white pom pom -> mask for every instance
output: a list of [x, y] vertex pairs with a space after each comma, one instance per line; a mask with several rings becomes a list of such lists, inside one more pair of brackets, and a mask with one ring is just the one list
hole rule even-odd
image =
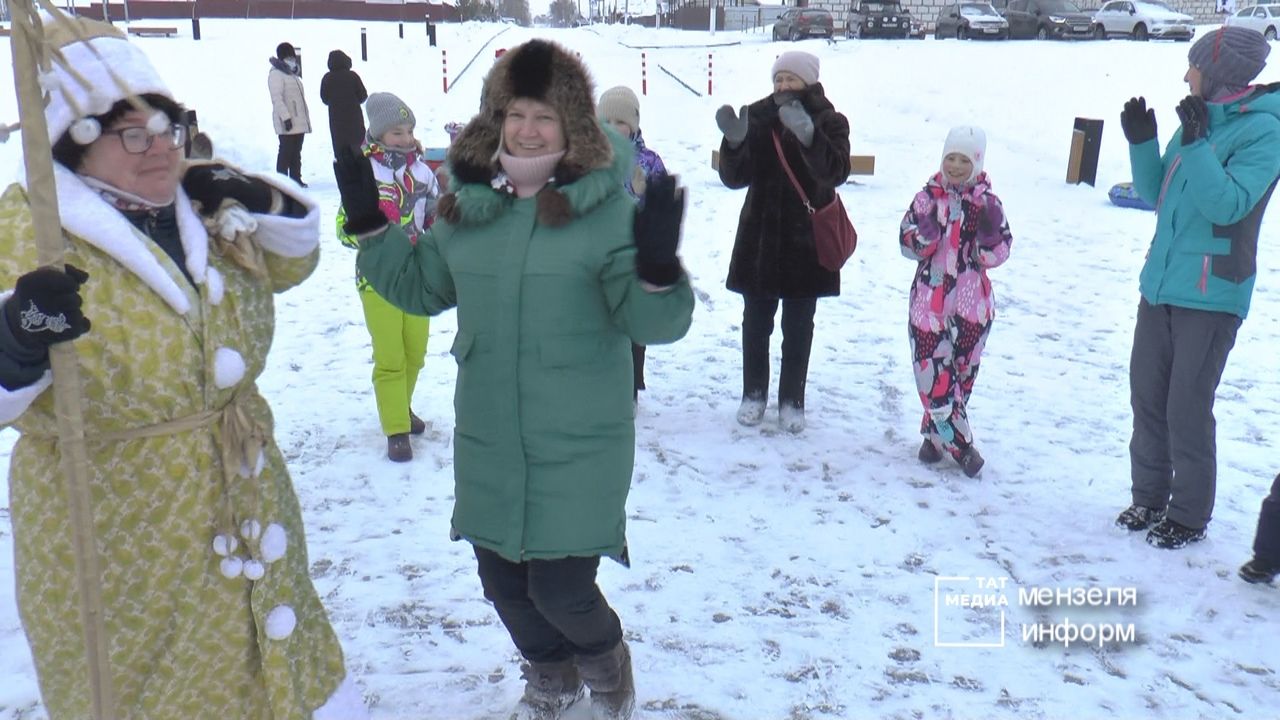
[[245, 361], [239, 352], [229, 348], [222, 347], [217, 349], [214, 354], [214, 383], [217, 388], [224, 389], [234, 387], [243, 379], [246, 369]]
[[292, 608], [286, 605], [281, 605], [272, 609], [267, 615], [265, 631], [269, 639], [280, 640], [289, 637], [295, 628], [297, 621], [296, 616]]
[[257, 520], [251, 519], [243, 522], [240, 528], [241, 537], [249, 541], [257, 540], [262, 535], [262, 526]]
[[261, 562], [251, 559], [244, 562], [243, 569], [243, 573], [244, 577], [251, 581], [256, 581], [262, 578], [265, 574], [265, 567]]
[[244, 562], [238, 557], [234, 556], [224, 557], [220, 564], [220, 571], [226, 578], [233, 579], [240, 576], [243, 570]]
[[224, 296], [225, 291], [225, 287], [223, 279], [220, 273], [214, 267], [208, 267], [206, 274], [206, 279], [207, 297], [210, 304], [216, 306], [220, 304]]
[[161, 111], [157, 111], [151, 115], [146, 124], [146, 128], [152, 135], [159, 135], [168, 132], [172, 123], [166, 114]]
[[91, 144], [99, 138], [101, 134], [101, 127], [99, 122], [93, 118], [82, 118], [72, 123], [69, 129], [69, 134], [76, 143], [82, 146], [86, 146]]
[[262, 559], [268, 563], [275, 562], [285, 555], [287, 547], [287, 536], [284, 528], [280, 524], [272, 523], [265, 528], [260, 544], [260, 551]]
[[220, 534], [215, 536], [213, 543], [213, 550], [216, 555], [225, 557], [236, 551], [239, 544], [235, 537], [228, 534]]
[[55, 71], [49, 71], [38, 73], [38, 83], [42, 91], [47, 94], [53, 93], [61, 88], [62, 84], [61, 79]]

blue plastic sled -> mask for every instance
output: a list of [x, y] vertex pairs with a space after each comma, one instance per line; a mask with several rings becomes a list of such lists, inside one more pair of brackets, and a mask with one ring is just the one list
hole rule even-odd
[[1110, 190], [1108, 195], [1112, 203], [1118, 206], [1122, 207], [1139, 209], [1151, 211], [1156, 209], [1147, 203], [1138, 195], [1131, 182], [1124, 182], [1114, 185]]

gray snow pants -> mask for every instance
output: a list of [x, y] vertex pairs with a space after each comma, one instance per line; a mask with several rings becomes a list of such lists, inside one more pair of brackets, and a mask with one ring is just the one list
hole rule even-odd
[[1152, 305], [1142, 298], [1138, 309], [1130, 369], [1131, 403], [1134, 415], [1130, 448], [1133, 503], [1147, 507], [1167, 509], [1167, 518], [1193, 529], [1205, 528], [1211, 517], [1216, 493], [1216, 427], [1213, 411], [1216, 390], [1242, 319], [1231, 313], [1197, 310], [1165, 305]]

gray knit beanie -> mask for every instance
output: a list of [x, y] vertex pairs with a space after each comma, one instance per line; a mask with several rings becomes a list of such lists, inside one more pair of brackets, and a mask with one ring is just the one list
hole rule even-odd
[[1201, 96], [1210, 101], [1244, 90], [1263, 69], [1270, 50], [1269, 44], [1262, 34], [1254, 30], [1237, 26], [1224, 26], [1220, 29], [1206, 34], [1191, 47], [1188, 57], [1189, 63], [1201, 72]]
[[639, 110], [639, 100], [633, 91], [624, 86], [616, 86], [606, 91], [602, 94], [597, 107], [597, 114], [600, 119], [607, 122], [614, 121], [621, 121], [627, 124], [634, 134], [639, 128], [640, 117]]
[[368, 132], [369, 138], [375, 141], [379, 141], [385, 133], [396, 125], [407, 124], [412, 128], [416, 125], [415, 116], [405, 103], [392, 93], [378, 92], [369, 95], [365, 104], [365, 108], [368, 119]]
[[797, 76], [807, 85], [813, 85], [819, 81], [820, 62], [818, 57], [809, 53], [801, 51], [787, 51], [779, 55], [772, 66], [770, 78], [775, 78], [780, 71], [787, 71]]

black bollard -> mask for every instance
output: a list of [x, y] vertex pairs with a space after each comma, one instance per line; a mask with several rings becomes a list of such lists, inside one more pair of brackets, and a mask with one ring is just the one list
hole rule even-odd
[[361, 57], [362, 61], [367, 61], [367, 41], [366, 28], [361, 27]]
[[198, 17], [192, 17], [192, 36], [194, 40], [201, 40], [200, 22]]
[[402, 39], [404, 38], [404, 26], [403, 22], [398, 23], [399, 34], [399, 38]]
[[436, 34], [436, 25], [428, 18], [426, 22], [426, 31], [429, 41], [429, 46], [436, 47], [437, 43]]

